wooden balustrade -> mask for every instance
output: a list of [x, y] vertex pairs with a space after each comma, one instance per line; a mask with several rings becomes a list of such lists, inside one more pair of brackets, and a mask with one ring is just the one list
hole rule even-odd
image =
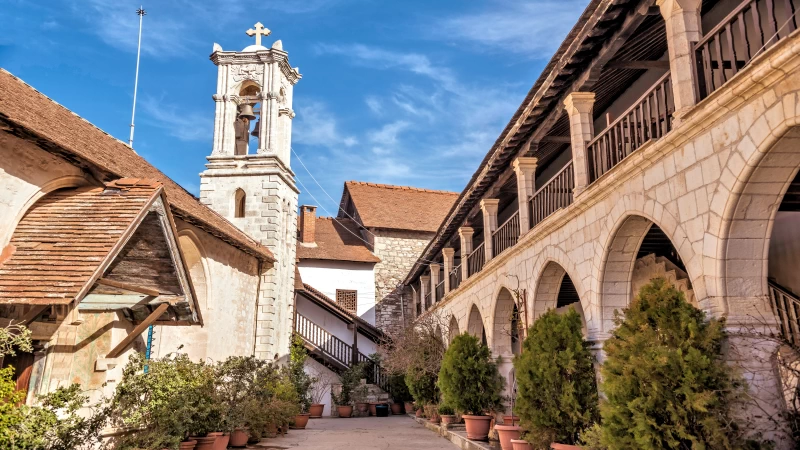
[[425, 310], [429, 309], [432, 305], [431, 300], [431, 293], [429, 292], [427, 292], [424, 298], [424, 308]]
[[358, 351], [357, 359], [358, 363], [363, 364], [365, 369], [364, 376], [367, 384], [373, 384], [379, 387], [383, 390], [391, 394], [390, 388], [389, 375], [380, 365], [380, 364], [368, 356]]
[[669, 73], [660, 78], [643, 96], [593, 139], [588, 143], [588, 165], [590, 182], [593, 182], [647, 142], [661, 137], [672, 129], [672, 116], [674, 112], [674, 106], [673, 95]]
[[792, 32], [797, 28], [797, 8], [799, 0], [745, 0], [702, 38], [694, 47], [697, 78], [696, 93], [698, 100], [702, 100], [725, 83], [759, 54]]
[[444, 280], [442, 281], [436, 285], [435, 290], [435, 296], [433, 300], [433, 304], [439, 301], [443, 298], [445, 293], [444, 290]]
[[462, 272], [461, 265], [455, 266], [449, 275], [450, 279], [450, 287], [449, 285], [450, 290], [454, 290], [460, 285], [462, 276]]
[[468, 276], [471, 276], [478, 272], [482, 269], [485, 262], [485, 247], [483, 242], [479, 246], [474, 249], [472, 253], [467, 257], [468, 269]]
[[295, 332], [308, 342], [322, 351], [329, 357], [346, 366], [350, 367], [352, 358], [352, 346], [333, 335], [301, 314], [297, 313], [295, 321]]
[[800, 298], [782, 287], [776, 283], [769, 281], [768, 286], [769, 293], [775, 314], [778, 319], [782, 336], [788, 343], [796, 348], [800, 348]]
[[574, 176], [573, 164], [571, 160], [562, 169], [540, 188], [536, 192], [531, 199], [529, 203], [531, 223], [530, 228], [534, 227], [540, 222], [559, 209], [567, 206], [571, 204], [573, 200]]
[[513, 246], [517, 243], [520, 234], [519, 213], [518, 210], [502, 224], [492, 235], [493, 249], [494, 257], [503, 251]]

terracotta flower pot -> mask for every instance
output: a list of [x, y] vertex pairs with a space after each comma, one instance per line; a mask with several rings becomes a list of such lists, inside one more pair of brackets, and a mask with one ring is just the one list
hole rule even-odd
[[346, 405], [344, 406], [337, 406], [337, 408], [338, 414], [340, 418], [350, 418], [352, 414], [353, 408], [351, 405]]
[[242, 447], [246, 446], [249, 438], [249, 430], [246, 428], [236, 428], [231, 434], [229, 440], [229, 445], [233, 447]]
[[370, 402], [369, 405], [369, 415], [374, 416], [376, 416], [376, 411], [375, 407], [380, 403], [377, 402]]
[[531, 444], [524, 440], [514, 439], [511, 440], [513, 450], [533, 450], [533, 448]]
[[578, 446], [570, 445], [567, 444], [551, 443], [551, 448], [554, 450], [580, 450], [582, 449]]
[[392, 403], [391, 406], [391, 413], [394, 415], [399, 415], [403, 413], [403, 405], [400, 403]]
[[514, 440], [519, 439], [521, 432], [521, 427], [514, 425], [495, 425], [494, 428], [498, 435], [502, 450], [512, 450], [512, 446], [511, 441]]
[[434, 413], [429, 419], [430, 422], [435, 424], [439, 424], [441, 421], [441, 417], [438, 413]]
[[357, 402], [356, 404], [356, 408], [359, 413], [359, 415], [367, 415], [369, 412], [369, 406], [370, 406], [368, 402]]
[[454, 424], [458, 422], [458, 417], [455, 415], [441, 415], [441, 423], [444, 424]]
[[214, 444], [216, 440], [215, 436], [200, 437], [196, 436], [191, 436], [190, 439], [196, 441], [196, 445], [194, 446], [195, 450], [213, 450]]
[[420, 418], [423, 416], [423, 410], [421, 409], [417, 409], [415, 412], [415, 417]]
[[414, 412], [414, 406], [412, 402], [405, 402], [404, 405], [404, 409], [405, 413], [409, 414]]
[[214, 443], [213, 450], [225, 450], [227, 449], [230, 437], [229, 433], [217, 432], [207, 434], [209, 437], [214, 436], [216, 439]]
[[188, 441], [180, 442], [179, 447], [180, 450], [193, 450], [198, 442], [195, 440], [190, 440]]
[[299, 414], [294, 417], [294, 428], [299, 429], [305, 429], [308, 423], [310, 416], [310, 414], [306, 413], [302, 414]]
[[309, 410], [310, 418], [321, 418], [324, 410], [324, 405], [322, 404], [314, 404], [310, 405]]
[[520, 423], [520, 418], [519, 416], [511, 415], [503, 415], [503, 424], [506, 425], [519, 425]]
[[491, 428], [491, 422], [492, 418], [489, 416], [463, 415], [465, 423], [467, 438], [473, 440], [487, 441], [489, 432]]

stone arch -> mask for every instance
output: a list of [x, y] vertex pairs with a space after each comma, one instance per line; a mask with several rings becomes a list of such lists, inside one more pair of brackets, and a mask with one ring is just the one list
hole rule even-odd
[[205, 310], [213, 309], [213, 305], [209, 300], [211, 277], [205, 259], [205, 253], [195, 234], [187, 229], [179, 233], [178, 242], [184, 261], [185, 266], [187, 267], [197, 301], [198, 305], [201, 309], [201, 315], [205, 315]]
[[614, 232], [610, 234], [600, 269], [599, 286], [601, 314], [604, 318], [602, 330], [608, 332], [613, 328], [614, 311], [627, 307], [640, 286], [656, 276], [662, 276], [669, 279], [681, 290], [685, 292], [689, 301], [694, 303], [694, 294], [691, 282], [692, 277], [682, 268], [661, 257], [652, 256], [640, 257], [642, 246], [649, 232], [658, 231], [663, 233], [675, 249], [677, 261], [686, 261], [675, 243], [674, 238], [650, 218], [634, 213], [621, 217], [613, 228]]
[[452, 342], [454, 338], [460, 334], [458, 322], [455, 316], [451, 316], [448, 327], [448, 344]]
[[492, 349], [495, 355], [509, 355], [519, 353], [519, 312], [513, 295], [506, 287], [501, 287], [495, 298], [492, 333]]
[[244, 218], [246, 210], [246, 194], [243, 189], [237, 188], [234, 194], [234, 218]]
[[741, 170], [732, 174], [737, 180], [731, 191], [723, 214], [722, 233], [718, 249], [718, 291], [725, 302], [721, 307], [726, 315], [747, 320], [745, 316], [771, 314], [768, 304], [769, 253], [774, 223], [783, 198], [800, 168], [800, 127], [789, 128], [784, 124], [767, 136], [763, 141], [754, 143], [748, 136], [744, 140], [750, 152], [749, 156], [741, 144], [731, 159], [737, 158], [736, 163], [729, 163], [724, 170], [733, 171], [737, 166], [741, 166]]
[[487, 343], [486, 333], [484, 325], [482, 316], [478, 307], [476, 304], [473, 304], [469, 312], [467, 328], [468, 333], [482, 340], [482, 342]]
[[588, 333], [587, 323], [584, 312], [583, 300], [574, 279], [561, 264], [552, 260], [546, 260], [537, 282], [533, 297], [533, 317], [534, 321], [548, 310], [552, 309], [558, 312], [564, 312], [569, 308], [575, 309], [581, 316], [583, 320], [584, 334]]

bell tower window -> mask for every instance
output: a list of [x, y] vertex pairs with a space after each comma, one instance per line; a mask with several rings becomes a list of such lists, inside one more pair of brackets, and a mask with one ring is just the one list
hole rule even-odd
[[235, 193], [235, 205], [234, 218], [241, 218], [245, 217], [245, 210], [246, 196], [245, 192], [241, 189], [237, 189]]
[[261, 123], [260, 116], [260, 97], [261, 91], [259, 86], [252, 82], [246, 82], [239, 91], [239, 103], [237, 107], [237, 114], [234, 122], [235, 138], [235, 144], [234, 155], [247, 155], [249, 152], [251, 141], [253, 141], [254, 147], [258, 148], [259, 144]]

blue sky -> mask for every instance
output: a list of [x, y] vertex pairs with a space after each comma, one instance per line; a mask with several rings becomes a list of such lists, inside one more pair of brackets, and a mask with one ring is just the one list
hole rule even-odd
[[[207, 59], [215, 41], [226, 50], [240, 50], [253, 41], [243, 33], [258, 20], [273, 31], [264, 44], [281, 39], [293, 66], [298, 66], [304, 78], [295, 86], [293, 147], [322, 189], [293, 156], [292, 167], [305, 188], [299, 202], [322, 205], [321, 214], [334, 214], [345, 179], [407, 185], [460, 191], [510, 118], [552, 54], [584, 8], [587, 0], [390, 1], [342, 0], [262, 1], [220, 0], [153, 0], [143, 3], [146, 11], [134, 147], [140, 154], [194, 194], [211, 147], [216, 67]], [[138, 21], [135, 11], [141, 2], [122, 0], [0, 0], [0, 66], [117, 138], [128, 141]]]

